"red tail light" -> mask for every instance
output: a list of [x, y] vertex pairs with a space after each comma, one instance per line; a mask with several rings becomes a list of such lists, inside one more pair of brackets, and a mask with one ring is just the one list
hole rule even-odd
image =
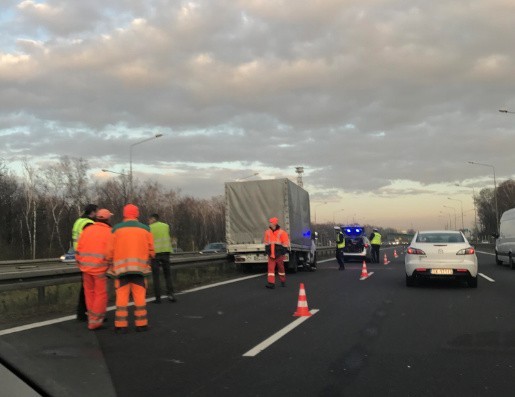
[[369, 246], [368, 242], [366, 245], [365, 243], [365, 248], [368, 248]]
[[407, 254], [414, 255], [426, 255], [424, 251], [416, 248], [410, 247], [408, 247], [407, 252]]
[[471, 255], [475, 254], [475, 252], [474, 248], [470, 247], [469, 248], [463, 249], [457, 252], [456, 255]]

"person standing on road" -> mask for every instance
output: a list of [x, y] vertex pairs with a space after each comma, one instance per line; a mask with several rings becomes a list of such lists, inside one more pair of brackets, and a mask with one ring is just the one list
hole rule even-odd
[[168, 224], [159, 221], [159, 214], [152, 214], [149, 219], [149, 226], [154, 240], [155, 256], [152, 260], [152, 272], [155, 297], [154, 303], [161, 304], [160, 273], [160, 268], [162, 268], [165, 279], [168, 300], [171, 302], [176, 302], [171, 278], [170, 263], [170, 255], [172, 251], [170, 228]]
[[345, 241], [345, 235], [343, 232], [341, 227], [337, 227], [338, 231], [336, 238], [336, 258], [339, 265], [339, 270], [345, 270], [344, 255]]
[[372, 233], [369, 238], [369, 239], [371, 243], [372, 251], [372, 261], [376, 263], [380, 263], [380, 249], [382, 242], [382, 237], [377, 228], [374, 228]]
[[113, 214], [108, 209], [101, 209], [96, 212], [96, 222], [82, 232], [78, 240], [76, 255], [77, 264], [82, 273], [83, 287], [85, 293], [85, 297], [88, 320], [88, 329], [93, 330], [101, 328], [105, 317], [107, 305], [107, 282], [106, 273], [108, 266], [106, 259], [107, 248], [111, 235], [111, 230], [110, 219]]
[[284, 265], [285, 254], [290, 250], [290, 243], [288, 233], [278, 226], [278, 218], [274, 217], [269, 219], [269, 227], [265, 232], [264, 237], [265, 251], [268, 256], [268, 275], [266, 288], [273, 289], [275, 288], [275, 269], [278, 268], [278, 273], [282, 288], [286, 286], [285, 268]]
[[131, 292], [134, 302], [134, 311], [136, 331], [140, 332], [148, 330], [148, 323], [146, 305], [146, 294], [147, 282], [146, 278], [151, 272], [149, 261], [155, 256], [153, 238], [148, 226], [138, 221], [139, 213], [138, 207], [132, 204], [127, 204], [123, 210], [124, 221], [113, 227], [108, 249], [107, 259], [110, 264], [107, 274], [115, 279], [116, 300], [115, 333], [126, 333], [128, 326], [128, 305]]
[[[72, 242], [74, 251], [78, 250], [77, 249], [78, 240], [83, 230], [87, 227], [93, 224], [98, 206], [93, 204], [87, 204], [81, 217], [76, 220], [72, 228]], [[77, 320], [83, 322], [87, 322], [88, 318], [86, 314], [86, 309], [87, 311], [85, 296], [83, 283], [82, 281], [81, 288], [79, 294], [77, 308], [76, 312]]]

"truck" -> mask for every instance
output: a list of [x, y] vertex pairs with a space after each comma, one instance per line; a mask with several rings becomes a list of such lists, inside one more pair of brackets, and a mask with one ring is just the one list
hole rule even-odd
[[285, 259], [285, 266], [288, 271], [295, 273], [300, 269], [313, 271], [316, 267], [316, 254], [310, 220], [310, 201], [308, 192], [287, 178], [277, 179], [235, 182], [225, 182], [225, 214], [227, 250], [229, 255], [234, 256], [235, 263], [241, 264], [242, 270], [246, 270], [254, 265], [267, 263], [267, 257], [263, 240], [264, 234], [268, 226], [268, 220], [273, 217], [277, 217], [281, 228], [287, 232], [290, 238], [291, 248]]

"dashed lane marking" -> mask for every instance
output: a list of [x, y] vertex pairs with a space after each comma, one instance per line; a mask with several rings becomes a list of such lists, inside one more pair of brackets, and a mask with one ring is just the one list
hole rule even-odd
[[[247, 352], [243, 354], [243, 357], [254, 357], [277, 341], [307, 320], [312, 317], [300, 317], [294, 321], [259, 344]], [[309, 311], [313, 316], [320, 311], [317, 309], [313, 309]]]
[[478, 273], [480, 276], [491, 282], [495, 282], [495, 280], [487, 276], [482, 273]]

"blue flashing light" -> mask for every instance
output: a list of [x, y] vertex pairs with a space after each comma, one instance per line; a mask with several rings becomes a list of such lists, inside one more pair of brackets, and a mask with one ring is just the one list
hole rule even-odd
[[307, 237], [307, 238], [311, 237], [311, 231], [309, 230], [303, 233], [303, 237]]

